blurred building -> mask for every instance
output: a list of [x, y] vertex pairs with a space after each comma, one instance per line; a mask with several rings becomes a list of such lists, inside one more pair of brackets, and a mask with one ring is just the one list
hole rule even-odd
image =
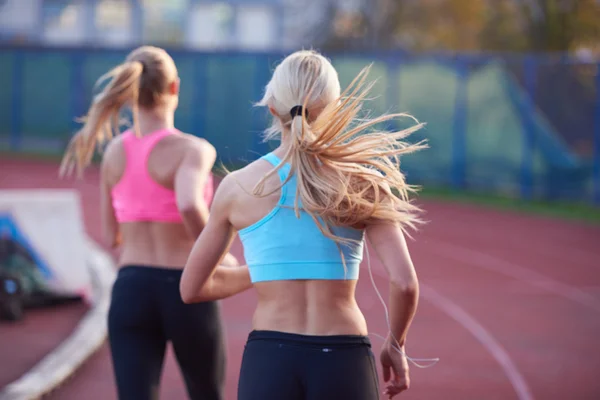
[[294, 18], [294, 5], [286, 6], [286, 0], [235, 0], [225, 1], [203, 0], [0, 0], [0, 40], [4, 42], [34, 44], [48, 46], [78, 46], [131, 47], [145, 42], [164, 46], [206, 50], [221, 49], [267, 50], [291, 47], [297, 44], [293, 33], [286, 26], [286, 20]]

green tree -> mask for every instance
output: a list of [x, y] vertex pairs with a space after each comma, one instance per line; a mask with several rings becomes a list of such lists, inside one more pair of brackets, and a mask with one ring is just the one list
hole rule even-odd
[[525, 36], [529, 39], [526, 50], [533, 51], [570, 51], [575, 50], [581, 46], [588, 46], [600, 40], [600, 3], [595, 0], [530, 0], [528, 1], [518, 1], [518, 9], [523, 17]]
[[483, 27], [486, 6], [485, 2], [469, 0], [365, 0], [361, 8], [350, 11], [339, 9], [333, 13], [333, 26], [340, 26], [344, 29], [334, 29], [324, 42], [325, 48], [341, 48], [354, 47], [387, 49], [400, 47], [416, 51], [445, 49], [458, 50], [477, 50], [478, 36]]
[[331, 27], [319, 45], [327, 49], [353, 48], [376, 49], [402, 48], [413, 51], [445, 50], [454, 51], [522, 51], [551, 52], [574, 51], [582, 47], [591, 48], [598, 47], [600, 42], [600, 1], [593, 0], [383, 0], [364, 0], [362, 6], [349, 11], [337, 6], [335, 2], [329, 2], [330, 18], [326, 21]]
[[524, 17], [520, 17], [521, 9], [517, 1], [513, 0], [498, 0], [493, 8], [489, 6], [486, 9], [484, 26], [479, 37], [479, 49], [489, 51], [523, 51], [528, 49], [529, 41], [524, 32]]

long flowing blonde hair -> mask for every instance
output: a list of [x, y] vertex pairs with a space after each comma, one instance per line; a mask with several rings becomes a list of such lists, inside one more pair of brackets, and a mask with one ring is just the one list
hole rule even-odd
[[[279, 64], [266, 88], [264, 96], [257, 105], [269, 107], [274, 116], [272, 125], [266, 130], [265, 138], [270, 139], [283, 134], [289, 135], [290, 146], [279, 167], [263, 176], [253, 190], [253, 195], [264, 196], [265, 181], [277, 171], [284, 163], [289, 162], [297, 180], [296, 202], [294, 206], [297, 216], [301, 209], [311, 215], [324, 235], [340, 242], [346, 240], [333, 234], [332, 226], [361, 227], [377, 221], [397, 223], [406, 232], [407, 228], [414, 228], [422, 221], [419, 216], [421, 210], [411, 201], [410, 194], [416, 192], [418, 188], [407, 183], [400, 167], [400, 156], [409, 154], [427, 147], [423, 140], [413, 145], [403, 140], [425, 125], [407, 114], [388, 114], [368, 119], [359, 117], [362, 106], [374, 84], [366, 81], [370, 66], [363, 69], [344, 92], [340, 94], [340, 86], [337, 73], [329, 61], [317, 52], [303, 50], [291, 54]], [[376, 130], [376, 126], [399, 117], [408, 117], [415, 121], [415, 125], [405, 130], [388, 132]], [[290, 109], [301, 105], [303, 112], [295, 117], [290, 113]]]
[[138, 134], [138, 114], [139, 106], [150, 110], [160, 104], [168, 91], [168, 87], [177, 77], [177, 70], [174, 62], [164, 49], [151, 46], [142, 46], [132, 51], [127, 57], [124, 63], [117, 66], [99, 78], [95, 86], [108, 81], [103, 90], [94, 98], [86, 116], [79, 119], [85, 124], [70, 140], [62, 160], [59, 172], [60, 176], [70, 175], [75, 169], [78, 176], [82, 176], [83, 171], [91, 162], [97, 148], [118, 134], [122, 121], [120, 117], [123, 107], [130, 107], [133, 115], [133, 130]]

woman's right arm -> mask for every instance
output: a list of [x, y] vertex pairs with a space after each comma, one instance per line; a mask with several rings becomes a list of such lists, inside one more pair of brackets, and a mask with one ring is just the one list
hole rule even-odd
[[401, 229], [397, 224], [381, 222], [369, 225], [366, 231], [369, 242], [387, 271], [389, 276], [389, 312], [391, 336], [388, 336], [381, 357], [384, 379], [387, 383], [393, 377], [387, 388], [386, 392], [390, 398], [408, 388], [409, 384], [408, 367], [406, 357], [397, 350], [398, 346], [404, 352], [404, 345], [409, 328], [417, 309], [419, 293], [419, 288], [417, 276], [408, 249], [404, 235]]
[[216, 150], [208, 142], [193, 140], [186, 144], [187, 147], [183, 158], [176, 172], [174, 183], [177, 205], [182, 216], [183, 222], [190, 236], [194, 239], [198, 237], [208, 222], [209, 210], [204, 198], [204, 188], [207, 183], [209, 175], [216, 159]]

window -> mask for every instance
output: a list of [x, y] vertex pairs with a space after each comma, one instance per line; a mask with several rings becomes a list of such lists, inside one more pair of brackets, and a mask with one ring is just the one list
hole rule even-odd
[[57, 0], [46, 0], [42, 2], [42, 15], [44, 26], [43, 40], [50, 43], [57, 44], [76, 44], [80, 43], [84, 40], [85, 36], [84, 4], [79, 1]]
[[0, 3], [0, 33], [7, 35], [29, 36], [34, 34], [39, 23], [39, 16], [38, 12], [40, 0], [2, 0]]
[[209, 4], [197, 4], [191, 9], [186, 41], [188, 45], [194, 48], [210, 49], [228, 47], [232, 44], [234, 38], [235, 26], [235, 9], [230, 5], [226, 3], [213, 3]]
[[237, 35], [239, 46], [248, 49], [266, 49], [273, 46], [277, 30], [275, 13], [273, 7], [257, 6], [243, 6], [238, 9], [237, 15], [238, 29]]
[[185, 37], [185, 27], [190, 5], [190, 0], [143, 0], [142, 5], [144, 9], [143, 34], [144, 42], [169, 45], [182, 45]]
[[121, 45], [125, 46], [131, 43], [132, 39], [132, 28], [131, 24], [132, 10], [129, 2], [121, 0], [98, 0], [95, 11], [95, 19], [96, 35], [95, 39], [98, 43], [113, 45]]

